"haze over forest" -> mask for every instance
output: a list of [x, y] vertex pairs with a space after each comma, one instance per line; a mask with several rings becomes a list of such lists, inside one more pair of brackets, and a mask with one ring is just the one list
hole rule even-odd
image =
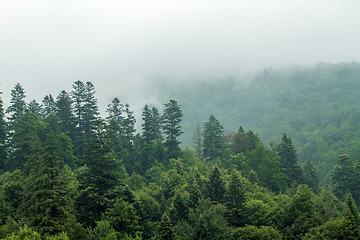
[[0, 2], [0, 32], [2, 32], [0, 50], [0, 80], [5, 106], [9, 103], [10, 89], [19, 81], [27, 91], [27, 100], [35, 99], [41, 101], [44, 95], [51, 93], [55, 96], [62, 89], [69, 90], [72, 83], [77, 80], [91, 81], [96, 87], [102, 112], [113, 97], [119, 97], [122, 101], [127, 102], [139, 113], [145, 103], [159, 104], [157, 97], [147, 91], [158, 79], [180, 82], [198, 79], [207, 81], [228, 76], [239, 76], [250, 71], [292, 66], [311, 66], [319, 62], [343, 62], [360, 61], [360, 32], [356, 30], [360, 21], [357, 10], [360, 6], [360, 2], [353, 0], [312, 1], [307, 0], [294, 3], [284, 0], [226, 1], [192, 1], [188, 0], [172, 2], [160, 0], [148, 1], [142, 0], [130, 1], [55, 1], [38, 0], [33, 1], [17, 0]]
[[59, 1], [37, 0], [0, 1], [0, 173], [0, 239], [92, 240], [99, 239], [125, 240], [198, 239], [230, 240], [253, 239], [281, 240], [360, 239], [360, 93], [360, 13], [360, 0], [287, 1], [283, 0], [187, 0], [177, 1], [155, 0], [67, 0]]

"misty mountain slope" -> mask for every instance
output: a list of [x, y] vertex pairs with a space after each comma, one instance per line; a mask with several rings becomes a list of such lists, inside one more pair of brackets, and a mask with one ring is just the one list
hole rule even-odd
[[247, 77], [251, 84], [242, 84], [242, 81], [234, 77], [225, 77], [221, 79], [208, 81], [204, 80], [193, 81], [179, 84], [175, 82], [163, 82], [155, 87], [163, 99], [174, 98], [180, 103], [184, 115], [183, 122], [183, 128], [184, 134], [182, 140], [184, 145], [192, 146], [192, 134], [198, 123], [202, 123], [208, 120], [210, 114], [214, 115], [224, 126], [225, 134], [235, 131], [242, 125], [246, 129], [251, 129], [258, 133], [266, 145], [272, 142], [278, 143], [284, 131], [293, 138], [301, 163], [310, 158], [315, 164], [321, 165], [325, 161], [336, 161], [338, 153], [348, 151], [352, 157], [357, 157], [359, 147], [354, 138], [359, 135], [357, 126], [360, 114], [358, 110], [360, 101], [360, 63], [342, 63], [340, 64], [319, 64], [311, 68], [296, 68], [284, 70], [265, 70]]

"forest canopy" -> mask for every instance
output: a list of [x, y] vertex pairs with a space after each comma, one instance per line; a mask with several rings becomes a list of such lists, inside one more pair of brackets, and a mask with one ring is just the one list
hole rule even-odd
[[[242, 88], [234, 79], [218, 82], [194, 82], [191, 89], [186, 86], [164, 102], [161, 112], [157, 106], [144, 105], [140, 120], [136, 119], [130, 105], [115, 97], [108, 105], [105, 117], [101, 117], [94, 84], [77, 80], [69, 93], [63, 89], [57, 96], [46, 95], [40, 103], [35, 100], [25, 102], [26, 92], [19, 82], [11, 91], [10, 105], [5, 109], [0, 100], [0, 239], [246, 239], [359, 239], [359, 220], [357, 207], [360, 202], [360, 174], [358, 121], [359, 111], [357, 106], [360, 71], [360, 64], [354, 63], [332, 65], [322, 64], [310, 69], [268, 70], [257, 74], [252, 82]], [[141, 131], [135, 129], [136, 121], [140, 121]]]

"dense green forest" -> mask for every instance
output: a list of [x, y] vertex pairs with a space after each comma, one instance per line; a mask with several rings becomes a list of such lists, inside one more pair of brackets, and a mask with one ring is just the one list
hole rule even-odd
[[184, 115], [183, 124], [184, 134], [180, 137], [184, 145], [192, 146], [192, 134], [196, 127], [196, 123], [201, 123], [207, 120], [210, 114], [216, 116], [223, 125], [225, 134], [232, 133], [240, 125], [247, 129], [251, 129], [258, 133], [265, 145], [278, 142], [284, 130], [292, 138], [297, 151], [300, 164], [304, 165], [307, 159], [312, 161], [316, 167], [322, 184], [330, 184], [331, 180], [328, 174], [333, 168], [336, 163], [338, 154], [347, 153], [353, 160], [360, 157], [360, 129], [358, 123], [360, 119], [360, 80], [360, 63], [348, 63], [332, 64], [324, 63], [311, 67], [303, 67], [280, 69], [266, 69], [260, 72], [245, 74], [241, 76], [231, 76], [219, 78], [203, 78], [207, 80], [180, 81], [160, 81], [150, 88], [152, 92], [157, 91], [157, 96], [163, 96], [162, 101], [172, 98], [177, 99], [181, 105]]
[[[360, 116], [357, 106], [360, 71], [360, 64], [352, 63], [335, 65], [319, 65], [313, 68], [282, 71], [267, 70], [255, 76], [253, 80], [243, 87], [234, 78], [217, 82], [199, 82], [177, 87], [177, 94], [165, 101], [161, 112], [153, 105], [144, 105], [141, 117], [141, 134], [135, 130], [136, 119], [130, 106], [115, 98], [108, 104], [106, 117], [100, 117], [94, 86], [91, 82], [75, 81], [70, 92], [62, 91], [55, 97], [47, 94], [40, 104], [34, 100], [25, 102], [25, 89], [19, 83], [12, 89], [10, 105], [5, 110], [0, 100], [0, 239], [359, 239], [360, 225], [357, 206], [360, 202], [360, 162], [358, 158], [358, 122], [356, 116]], [[188, 148], [180, 144], [187, 141]]]

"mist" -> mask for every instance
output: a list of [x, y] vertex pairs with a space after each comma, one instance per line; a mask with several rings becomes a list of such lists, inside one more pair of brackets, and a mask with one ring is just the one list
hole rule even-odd
[[136, 112], [146, 104], [160, 104], [156, 96], [151, 95], [151, 86], [156, 85], [159, 79], [179, 82], [197, 79], [213, 79], [229, 75], [240, 76], [248, 72], [270, 67], [279, 67], [312, 65], [321, 62], [335, 62], [360, 61], [360, 33], [357, 29], [360, 18], [358, 12], [360, 2], [353, 0], [310, 1], [260, 0], [250, 1], [216, 0], [182, 1], [146, 0], [124, 1], [77, 1], [16, 0], [0, 2], [0, 30], [1, 34], [0, 57], [0, 90], [4, 92], [3, 97], [6, 106], [9, 101], [11, 88], [18, 82], [24, 87], [28, 101], [35, 98], [39, 103], [45, 95], [50, 93], [56, 96], [60, 90], [71, 91], [72, 85], [76, 80], [89, 81], [95, 85], [101, 111], [104, 112], [107, 104], [115, 97], [119, 97], [122, 102], [128, 102]]

